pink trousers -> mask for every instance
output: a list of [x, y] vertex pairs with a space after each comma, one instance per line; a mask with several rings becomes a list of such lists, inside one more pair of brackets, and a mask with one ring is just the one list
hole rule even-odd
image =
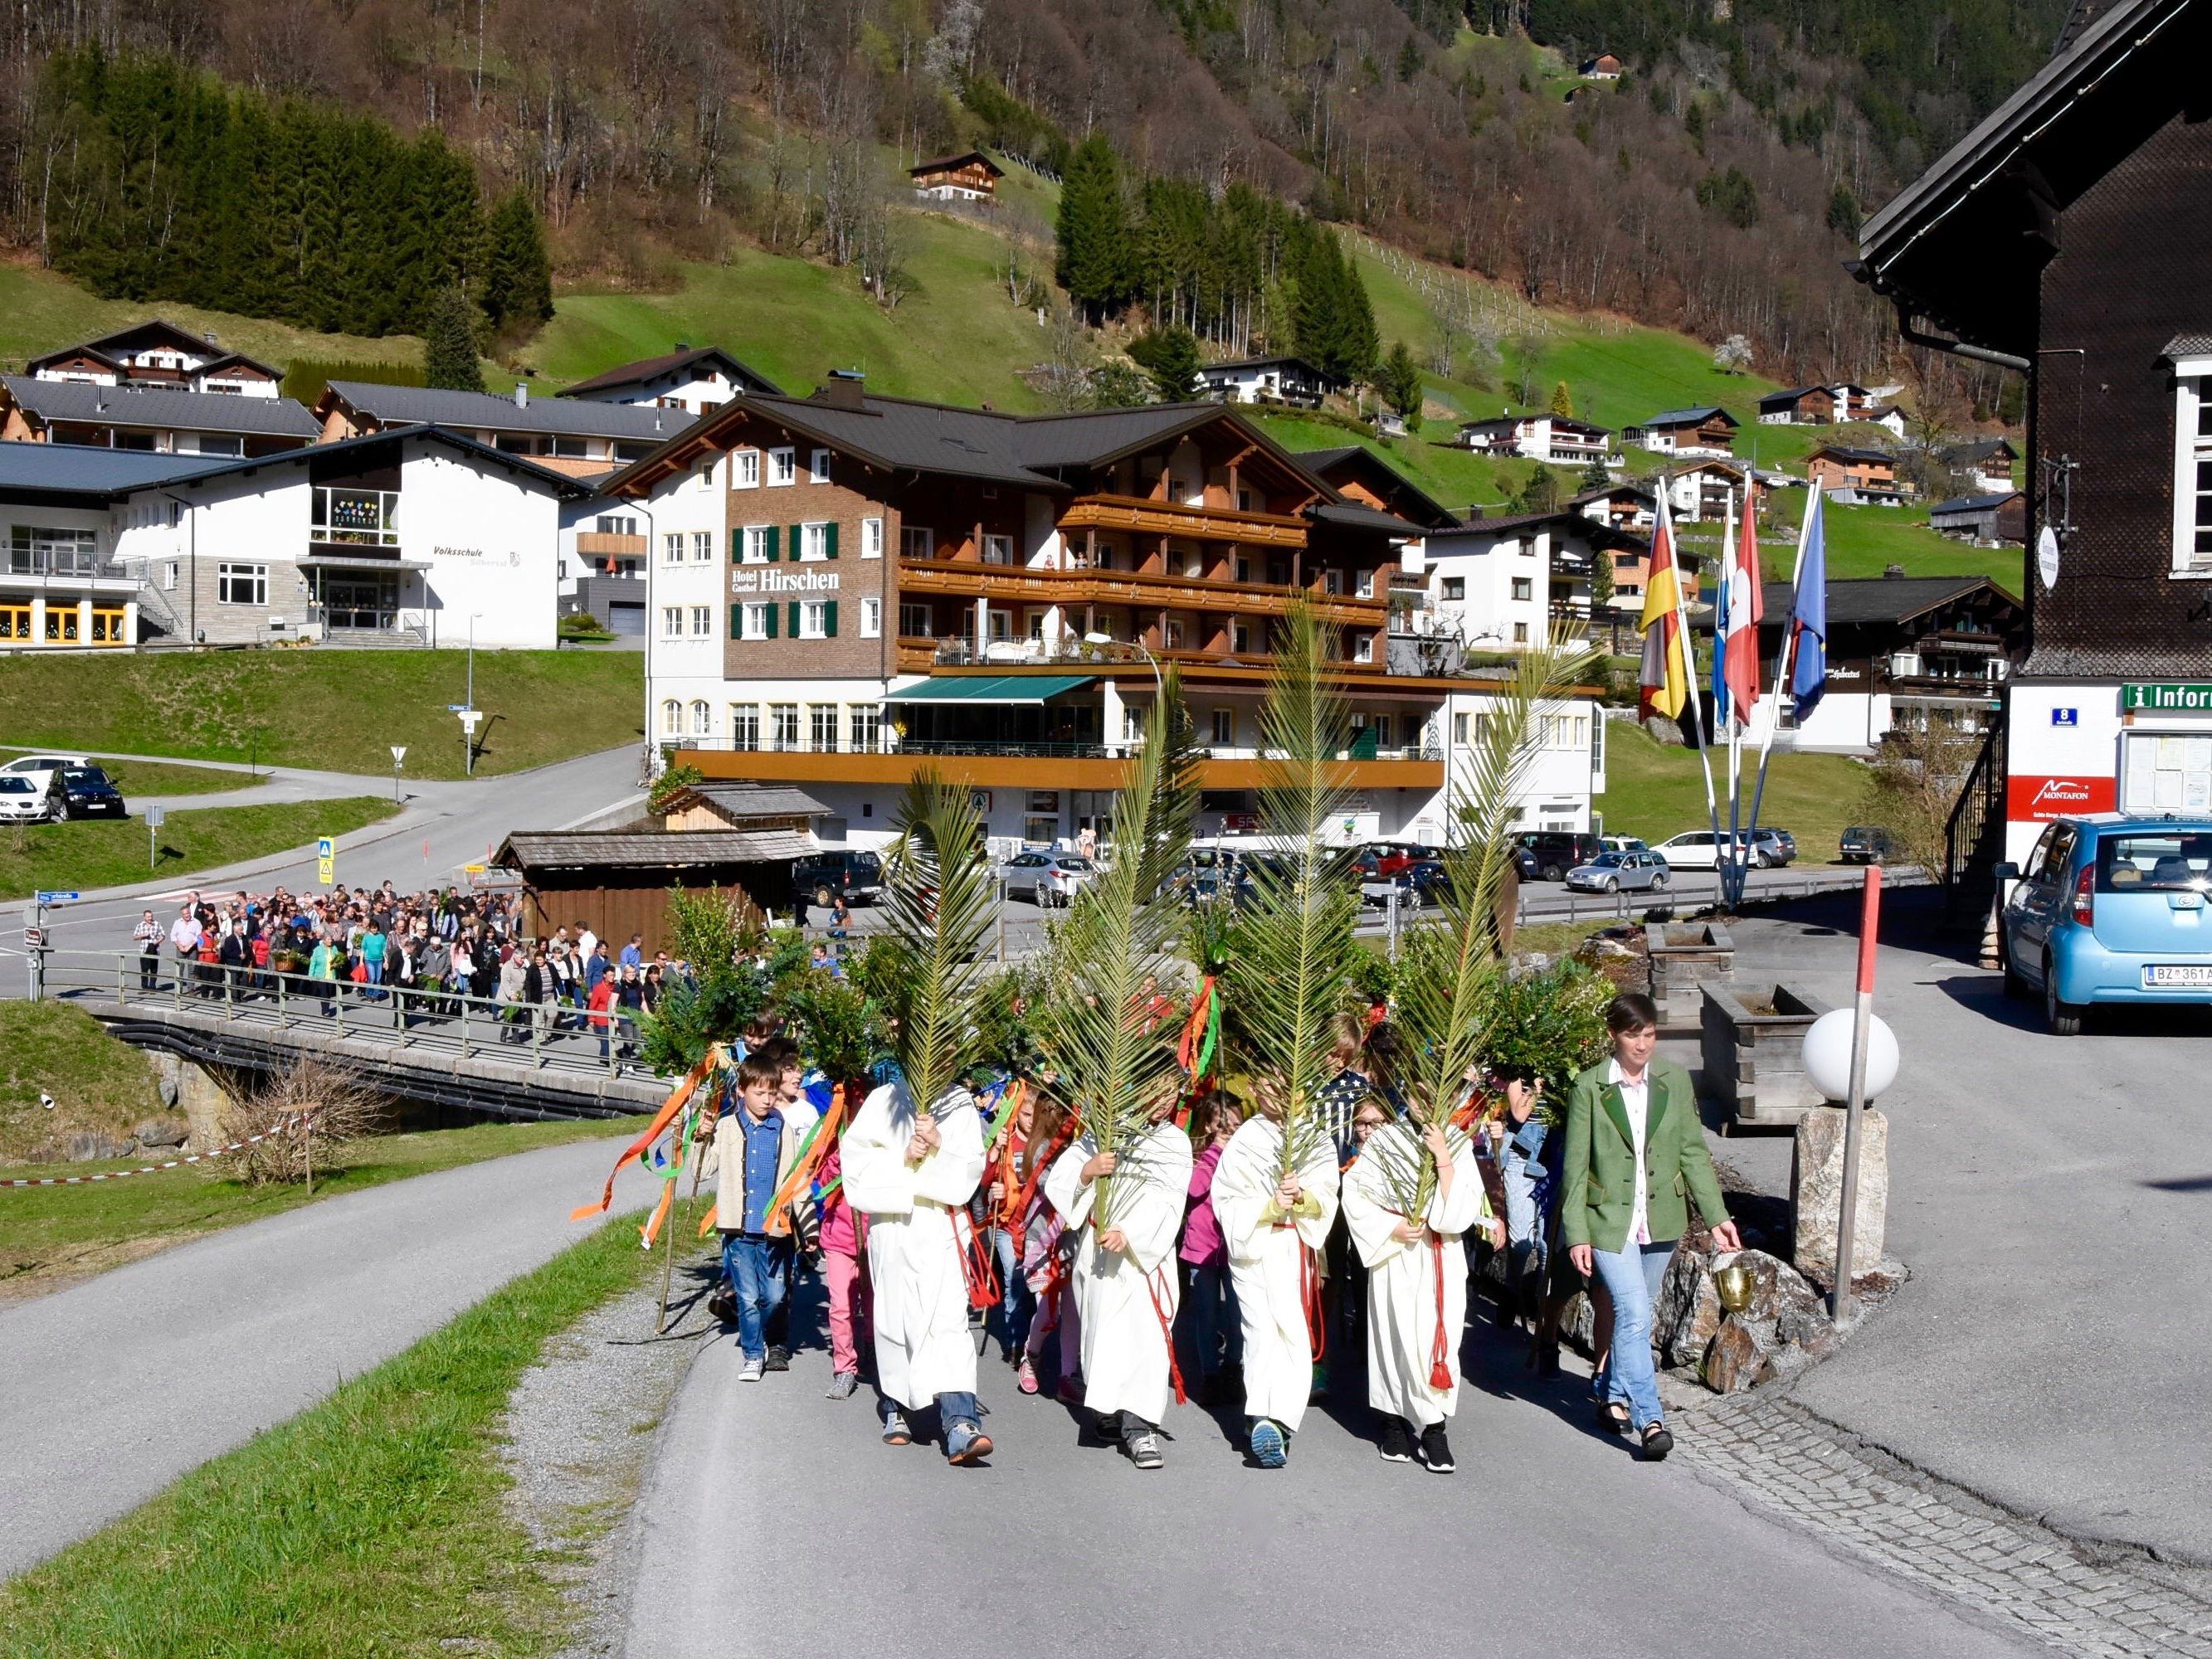
[[834, 1373], [857, 1375], [860, 1370], [860, 1349], [869, 1339], [868, 1309], [863, 1284], [864, 1272], [860, 1258], [825, 1250], [822, 1260], [827, 1296], [829, 1334]]

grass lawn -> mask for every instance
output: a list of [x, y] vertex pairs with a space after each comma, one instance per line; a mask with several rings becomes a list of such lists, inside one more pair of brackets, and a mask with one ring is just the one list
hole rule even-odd
[[[305, 650], [53, 657], [28, 653], [0, 661], [0, 708], [8, 710], [0, 739], [9, 743], [285, 765], [389, 777], [389, 744], [407, 745], [407, 778], [459, 778], [465, 769], [461, 732], [447, 705], [463, 702], [467, 683], [466, 653], [457, 650], [362, 652]], [[477, 652], [475, 659], [476, 704], [486, 712], [477, 773], [501, 775], [635, 742], [641, 738], [643, 653], [630, 652]]]
[[[110, 1036], [88, 1014], [66, 1004], [13, 1000], [0, 1004], [0, 1160], [21, 1156], [64, 1130], [92, 1129], [122, 1137], [160, 1107], [152, 1069], [143, 1053]], [[52, 1111], [39, 1106], [41, 1091], [58, 1102]], [[0, 1232], [11, 1212], [0, 1205]]]
[[[1603, 813], [1605, 833], [1640, 837], [1652, 843], [1707, 823], [1702, 771], [1696, 751], [1661, 744], [1631, 722], [1611, 720], [1607, 724], [1607, 792], [1593, 799], [1594, 807]], [[1759, 821], [1791, 830], [1798, 844], [1800, 862], [1813, 866], [1836, 862], [1841, 830], [1860, 818], [1865, 768], [1847, 757], [1777, 753], [1771, 761]], [[1726, 829], [1725, 750], [1712, 752], [1715, 784]], [[1742, 811], [1747, 817], [1752, 788], [1752, 764], [1747, 760]]]
[[[659, 1258], [638, 1250], [635, 1231], [619, 1218], [384, 1364], [341, 1386], [322, 1403], [185, 1477], [161, 1496], [0, 1589], [0, 1617], [18, 1659], [216, 1653], [325, 1659], [468, 1653], [541, 1653], [558, 1646], [564, 1610], [530, 1538], [501, 1506], [507, 1480], [495, 1450], [499, 1419], [512, 1389], [556, 1335], [655, 1269]], [[670, 1221], [689, 1239], [688, 1205]]]
[[[501, 1156], [577, 1140], [636, 1133], [642, 1124], [627, 1119], [483, 1124], [469, 1127], [366, 1138], [336, 1149], [327, 1171], [319, 1164], [312, 1200], [299, 1186], [248, 1187], [222, 1176], [222, 1161], [88, 1186], [0, 1190], [0, 1297], [81, 1277], [209, 1232], [282, 1212], [324, 1198]], [[21, 1176], [92, 1174], [155, 1161], [141, 1158], [116, 1163], [47, 1164], [0, 1169], [0, 1175]], [[16, 1055], [25, 1028], [14, 1020], [0, 1020], [0, 1065], [18, 1077], [39, 1076], [38, 1066]], [[144, 1066], [137, 1051], [103, 1036], [103, 1041]], [[56, 1077], [45, 1085], [59, 1097], [70, 1083]], [[12, 1111], [12, 1095], [0, 1095], [0, 1111]]]
[[350, 797], [330, 800], [177, 811], [167, 815], [151, 841], [158, 848], [158, 861], [149, 863], [149, 832], [139, 819], [100, 820], [0, 829], [0, 897], [23, 897], [36, 890], [102, 888], [182, 876], [307, 845], [325, 834], [339, 837], [388, 817], [398, 809], [388, 798]]
[[[166, 764], [157, 762], [102, 760], [94, 756], [94, 761], [129, 799], [143, 795], [162, 797], [193, 793], [210, 793], [252, 787], [259, 780], [247, 773], [194, 766]], [[0, 750], [0, 760], [15, 751]]]

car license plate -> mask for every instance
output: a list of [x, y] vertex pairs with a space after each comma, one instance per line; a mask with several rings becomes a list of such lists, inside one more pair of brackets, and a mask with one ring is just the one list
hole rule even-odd
[[2212, 964], [2149, 964], [2142, 969], [2142, 987], [2147, 989], [2183, 988], [2212, 988]]

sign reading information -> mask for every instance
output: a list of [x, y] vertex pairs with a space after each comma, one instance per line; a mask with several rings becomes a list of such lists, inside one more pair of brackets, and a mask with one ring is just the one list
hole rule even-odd
[[2212, 683], [2148, 683], [2122, 684], [2122, 709], [2126, 712], [2212, 714]]

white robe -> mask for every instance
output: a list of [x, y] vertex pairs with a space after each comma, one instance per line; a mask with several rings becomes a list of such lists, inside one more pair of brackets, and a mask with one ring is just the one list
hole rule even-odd
[[[1455, 1132], [1451, 1188], [1431, 1196], [1425, 1218], [1430, 1234], [1419, 1244], [1407, 1244], [1391, 1236], [1401, 1219], [1381, 1159], [1395, 1155], [1409, 1170], [1422, 1153], [1418, 1140], [1401, 1122], [1380, 1127], [1343, 1180], [1342, 1202], [1352, 1241], [1370, 1276], [1367, 1310], [1370, 1402], [1376, 1410], [1404, 1419], [1418, 1431], [1455, 1412], [1460, 1384], [1459, 1348], [1466, 1319], [1468, 1267], [1462, 1237], [1491, 1212], [1471, 1141]], [[1439, 1389], [1431, 1382], [1440, 1319], [1449, 1387]], [[1385, 1136], [1394, 1138], [1388, 1147], [1377, 1147]]]
[[1297, 1175], [1303, 1189], [1320, 1205], [1318, 1215], [1299, 1215], [1291, 1224], [1271, 1211], [1280, 1176], [1283, 1137], [1278, 1126], [1256, 1115], [1246, 1121], [1224, 1148], [1211, 1188], [1214, 1212], [1225, 1242], [1242, 1322], [1247, 1416], [1271, 1419], [1290, 1431], [1299, 1426], [1312, 1387], [1312, 1353], [1304, 1297], [1305, 1283], [1319, 1283], [1322, 1252], [1338, 1205], [1339, 1175], [1333, 1140], [1322, 1134]]
[[1170, 1337], [1180, 1298], [1175, 1255], [1185, 1209], [1193, 1158], [1188, 1133], [1168, 1122], [1151, 1127], [1121, 1158], [1111, 1183], [1107, 1228], [1123, 1231], [1127, 1252], [1102, 1255], [1091, 1221], [1096, 1183], [1084, 1182], [1080, 1171], [1098, 1150], [1091, 1135], [1084, 1133], [1055, 1160], [1044, 1182], [1045, 1193], [1069, 1230], [1081, 1230], [1072, 1283], [1077, 1299], [1085, 1405], [1102, 1416], [1125, 1411], [1156, 1427], [1163, 1421], [1171, 1396]]
[[975, 1393], [977, 1377], [976, 1352], [968, 1328], [969, 1295], [963, 1256], [971, 1226], [963, 1209], [977, 1188], [986, 1165], [980, 1116], [970, 1106], [955, 1107], [937, 1121], [942, 1143], [916, 1165], [907, 1163], [907, 1149], [917, 1121], [914, 1103], [902, 1083], [878, 1087], [868, 1097], [840, 1141], [844, 1194], [852, 1209], [863, 1214], [872, 1294], [872, 1324], [878, 1383], [884, 1394], [908, 1410], [925, 1408], [943, 1393]]

